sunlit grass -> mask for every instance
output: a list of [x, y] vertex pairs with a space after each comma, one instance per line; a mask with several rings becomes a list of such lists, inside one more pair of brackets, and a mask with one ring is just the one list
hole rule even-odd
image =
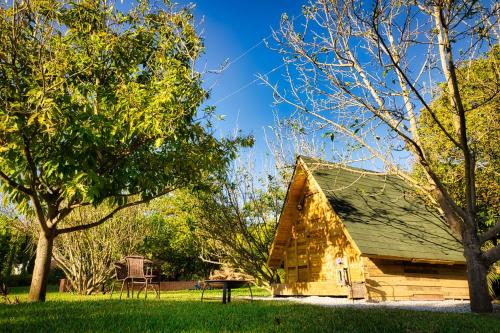
[[[495, 315], [489, 315], [438, 313], [383, 309], [330, 308], [285, 302], [263, 301], [250, 302], [237, 296], [248, 296], [248, 290], [244, 289], [233, 291], [234, 303], [223, 305], [220, 301], [221, 290], [207, 291], [207, 297], [217, 297], [216, 301], [200, 302], [201, 291], [187, 291], [163, 292], [159, 301], [150, 293], [147, 300], [140, 298], [118, 300], [117, 296], [110, 300], [108, 295], [80, 296], [67, 293], [61, 295], [52, 289], [47, 296], [47, 302], [34, 304], [25, 303], [27, 296], [27, 289], [12, 289], [11, 298], [18, 297], [22, 303], [17, 305], [0, 305], [0, 331], [5, 332], [278, 332], [469, 332], [497, 332], [500, 325], [500, 318]], [[259, 296], [269, 295], [267, 291], [254, 288], [255, 294]]]
[[[110, 293], [104, 294], [82, 295], [71, 293], [59, 293], [57, 286], [49, 286], [47, 296], [47, 301], [66, 301], [70, 302], [85, 301], [110, 300]], [[180, 291], [161, 291], [160, 300], [179, 301], [194, 301], [201, 300], [201, 290], [182, 290]], [[9, 296], [11, 300], [17, 298], [21, 302], [27, 302], [27, 288], [13, 288], [9, 289]], [[222, 289], [206, 290], [204, 296], [207, 301], [214, 301], [222, 299]], [[234, 301], [241, 299], [246, 299], [250, 297], [250, 293], [248, 288], [240, 288], [232, 291], [232, 296]], [[266, 289], [253, 287], [252, 294], [257, 297], [269, 297], [272, 295]], [[156, 296], [152, 290], [148, 290], [147, 300], [156, 300]], [[111, 299], [115, 300], [119, 299], [120, 290], [117, 286]], [[127, 299], [127, 294], [125, 290], [122, 295], [122, 301], [126, 300], [130, 301], [132, 298]], [[139, 300], [145, 300], [145, 295], [143, 290], [139, 296]], [[137, 290], [134, 293], [134, 299], [137, 299]]]

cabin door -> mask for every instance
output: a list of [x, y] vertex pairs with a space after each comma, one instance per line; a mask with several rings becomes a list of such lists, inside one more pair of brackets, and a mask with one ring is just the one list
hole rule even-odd
[[287, 283], [298, 282], [310, 282], [309, 261], [310, 263], [308, 244], [308, 239], [304, 235], [304, 230], [296, 230], [301, 227], [294, 226], [291, 239], [290, 240], [290, 244], [286, 251], [286, 269]]

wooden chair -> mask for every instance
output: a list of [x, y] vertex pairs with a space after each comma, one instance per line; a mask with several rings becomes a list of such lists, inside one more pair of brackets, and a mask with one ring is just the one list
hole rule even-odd
[[115, 274], [115, 278], [112, 283], [111, 293], [110, 294], [110, 298], [112, 298], [113, 293], [115, 285], [118, 281], [122, 283], [120, 293], [120, 299], [121, 299], [123, 291], [124, 286], [126, 283], [127, 289], [127, 297], [129, 297], [129, 289], [127, 277], [128, 277], [128, 272], [126, 264], [122, 262], [115, 262], [114, 264]]
[[[151, 287], [155, 292], [158, 299], [160, 298], [161, 273], [158, 263], [155, 263], [151, 261], [145, 264], [149, 267], [148, 268], [146, 272], [146, 276], [148, 280], [147, 283], [145, 290], [146, 288], [146, 299], [147, 297], [147, 287]], [[156, 285], [156, 290], [155, 288]]]
[[[139, 297], [141, 289], [145, 289], [145, 298], [147, 298], [148, 287], [151, 286], [156, 293], [158, 299], [160, 295], [160, 275], [155, 275], [152, 270], [146, 273], [145, 270], [145, 258], [141, 256], [127, 256], [126, 258], [128, 271], [127, 278], [132, 284], [132, 298], [134, 293], [134, 285], [137, 284], [144, 286], [138, 290], [137, 297]], [[156, 290], [154, 287], [154, 284], [158, 286]], [[153, 263], [149, 261], [151, 264]]]

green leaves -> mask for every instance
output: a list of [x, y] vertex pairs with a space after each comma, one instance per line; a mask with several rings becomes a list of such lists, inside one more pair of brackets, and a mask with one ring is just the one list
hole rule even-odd
[[[152, 197], [168, 188], [195, 185], [225, 168], [240, 145], [252, 145], [251, 138], [221, 139], [214, 138], [208, 126], [195, 122], [199, 107], [209, 95], [202, 87], [202, 74], [193, 70], [193, 62], [203, 53], [203, 42], [194, 29], [192, 14], [185, 8], [177, 9], [169, 4], [157, 7], [143, 1], [129, 12], [120, 12], [111, 6], [97, 1], [31, 1], [30, 6], [16, 12], [16, 20], [12, 7], [0, 12], [0, 93], [3, 105], [0, 109], [0, 170], [26, 188], [36, 187], [44, 209], [58, 201], [75, 203], [86, 202], [98, 205], [107, 198], [120, 198], [129, 193], [137, 193], [145, 197]], [[2, 182], [2, 189], [6, 198], [18, 204], [18, 208], [25, 212], [30, 210], [29, 198], [25, 194]], [[209, 123], [215, 109], [209, 108], [206, 115]], [[9, 38], [14, 28], [17, 33], [16, 41]]]

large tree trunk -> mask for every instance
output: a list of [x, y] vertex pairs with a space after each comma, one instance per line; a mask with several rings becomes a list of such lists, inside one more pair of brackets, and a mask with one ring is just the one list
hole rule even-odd
[[481, 259], [481, 252], [479, 242], [476, 235], [472, 235], [466, 232], [464, 235], [464, 253], [466, 258], [470, 300], [471, 312], [480, 312], [478, 313], [492, 312], [493, 310], [491, 299], [488, 290], [488, 286], [486, 276], [487, 276], [488, 268]]
[[52, 250], [55, 235], [51, 234], [46, 234], [43, 230], [40, 234], [37, 245], [35, 264], [33, 272], [32, 279], [28, 300], [30, 302], [45, 301], [47, 284], [52, 256]]

